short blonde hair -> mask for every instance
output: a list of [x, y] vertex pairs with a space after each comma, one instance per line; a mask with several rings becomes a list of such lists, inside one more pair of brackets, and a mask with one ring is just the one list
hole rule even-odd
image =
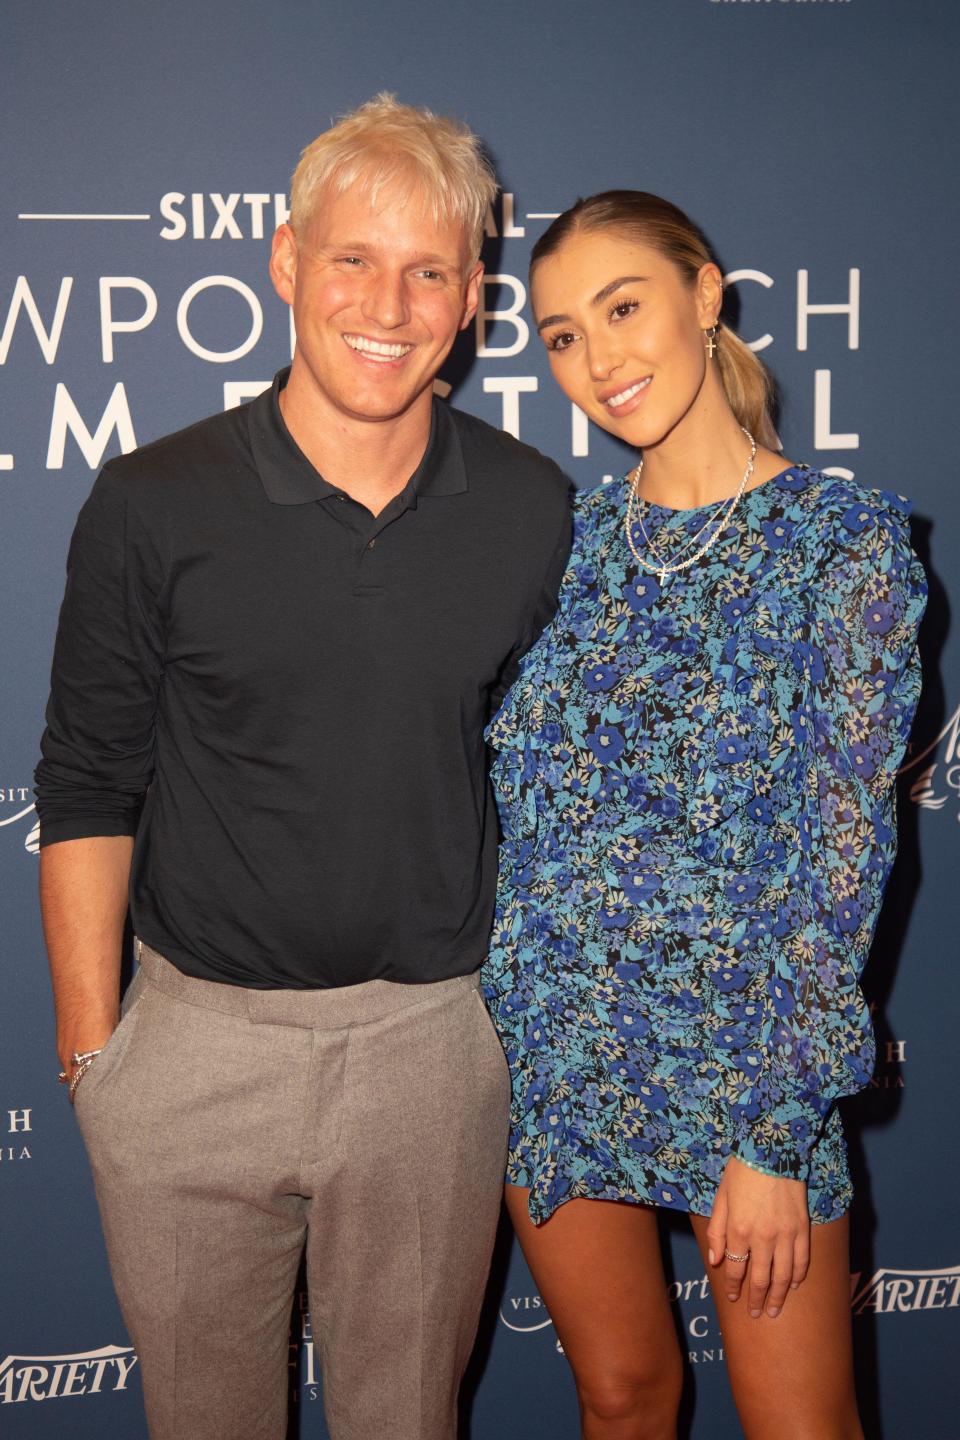
[[455, 219], [462, 224], [474, 259], [479, 255], [484, 236], [486, 215], [499, 187], [478, 138], [464, 124], [422, 109], [400, 104], [392, 94], [383, 91], [317, 137], [303, 151], [292, 179], [290, 225], [300, 235], [312, 217], [322, 190], [329, 187], [336, 195], [361, 184], [375, 206], [381, 189], [400, 179], [421, 191], [437, 224]]

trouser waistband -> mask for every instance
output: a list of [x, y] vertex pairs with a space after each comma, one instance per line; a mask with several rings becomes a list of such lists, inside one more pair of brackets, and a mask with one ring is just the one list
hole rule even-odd
[[351, 986], [322, 989], [253, 989], [187, 976], [164, 957], [138, 939], [137, 956], [145, 978], [160, 990], [183, 1003], [248, 1018], [251, 1022], [314, 1029], [333, 1029], [374, 1022], [413, 1006], [437, 1006], [479, 989], [479, 972], [430, 983], [411, 984], [374, 980]]

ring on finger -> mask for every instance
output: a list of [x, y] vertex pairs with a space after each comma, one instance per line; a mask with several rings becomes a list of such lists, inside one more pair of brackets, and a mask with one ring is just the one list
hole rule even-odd
[[742, 1264], [746, 1263], [749, 1258], [750, 1252], [749, 1250], [743, 1254], [739, 1254], [732, 1252], [728, 1249], [724, 1249], [724, 1256], [725, 1259], [734, 1263]]

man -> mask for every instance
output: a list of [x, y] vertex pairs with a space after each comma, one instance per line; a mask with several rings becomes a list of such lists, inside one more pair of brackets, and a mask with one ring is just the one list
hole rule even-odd
[[[460, 126], [379, 96], [307, 147], [293, 180], [291, 221], [275, 234], [270, 272], [279, 295], [293, 307], [297, 337], [293, 364], [261, 398], [106, 465], [81, 513], [72, 545], [38, 782], [44, 919], [57, 1008], [58, 1050], [93, 1167], [115, 1285], [139, 1359], [153, 1440], [270, 1440], [284, 1436], [288, 1321], [303, 1248], [332, 1440], [451, 1440], [457, 1391], [474, 1336], [498, 1210], [507, 1123], [506, 1065], [476, 989], [492, 914], [497, 836], [481, 731], [522, 654], [551, 615], [569, 543], [566, 485], [556, 467], [528, 448], [433, 399], [432, 380], [477, 307], [484, 217], [495, 188], [475, 138]], [[121, 941], [128, 896], [142, 960], [117, 1025]]]

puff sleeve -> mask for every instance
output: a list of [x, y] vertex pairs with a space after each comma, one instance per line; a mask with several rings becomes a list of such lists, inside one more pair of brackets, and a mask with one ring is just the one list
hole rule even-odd
[[874, 1044], [869, 1014], [859, 987], [896, 850], [896, 776], [905, 751], [921, 685], [916, 636], [927, 596], [924, 572], [909, 543], [908, 503], [886, 492], [849, 492], [829, 515], [812, 548], [809, 638], [795, 648], [795, 664], [804, 676], [805, 703], [792, 717], [799, 739], [807, 748], [804, 807], [797, 839], [793, 901], [800, 922], [771, 947], [764, 989], [762, 1028], [763, 1070], [737, 1123], [735, 1154], [744, 1162], [772, 1174], [807, 1179], [811, 1151], [836, 1099], [865, 1087], [874, 1067]]

